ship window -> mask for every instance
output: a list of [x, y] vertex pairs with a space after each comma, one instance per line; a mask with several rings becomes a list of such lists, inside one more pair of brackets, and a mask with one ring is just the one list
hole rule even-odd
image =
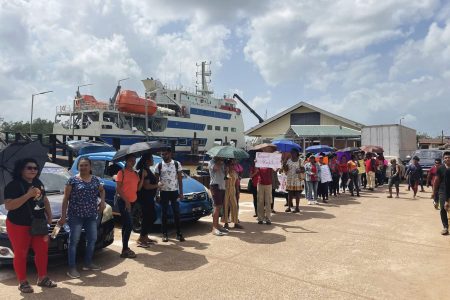
[[206, 144], [206, 140], [205, 139], [201, 139], [200, 141], [199, 139], [199, 146], [205, 146]]
[[176, 94], [173, 94], [173, 99], [176, 100]]
[[220, 126], [215, 126], [215, 130], [218, 131], [220, 131]]
[[231, 131], [232, 132], [236, 132], [236, 128], [233, 128], [232, 126]]
[[212, 125], [207, 125], [207, 130], [212, 130], [212, 128], [213, 130]]
[[103, 115], [103, 120], [104, 122], [108, 122], [117, 123], [117, 117], [118, 115], [114, 113], [110, 113], [104, 112]]
[[183, 146], [187, 145], [187, 139], [178, 139], [178, 143], [177, 144], [181, 146]]
[[228, 129], [228, 127], [223, 127], [223, 131], [226, 132], [228, 132], [229, 127]]
[[83, 114], [88, 118], [88, 120], [91, 122], [98, 122], [99, 120], [99, 113], [97, 112], [87, 112]]

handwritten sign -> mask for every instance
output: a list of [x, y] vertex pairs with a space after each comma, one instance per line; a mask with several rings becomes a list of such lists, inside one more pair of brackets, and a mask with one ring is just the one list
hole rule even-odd
[[255, 166], [257, 167], [270, 168], [277, 169], [281, 168], [281, 158], [282, 154], [280, 153], [256, 152], [256, 157]]

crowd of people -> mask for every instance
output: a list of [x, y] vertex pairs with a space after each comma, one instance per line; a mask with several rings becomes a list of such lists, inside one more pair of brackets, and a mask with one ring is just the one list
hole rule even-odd
[[[388, 198], [392, 198], [395, 186], [395, 197], [399, 199], [399, 184], [405, 174], [408, 181], [408, 188], [412, 189], [414, 198], [423, 179], [423, 173], [418, 157], [414, 157], [404, 175], [395, 158], [390, 161], [390, 173], [386, 174], [388, 163], [381, 154], [357, 152], [346, 155], [320, 153], [316, 155], [309, 153], [302, 157], [296, 148], [287, 153], [282, 154], [281, 168], [256, 167], [257, 163], [253, 157], [250, 169], [248, 189], [252, 194], [257, 223], [271, 225], [271, 217], [274, 212], [275, 192], [282, 187], [286, 192], [286, 213], [300, 213], [300, 198], [305, 195], [308, 205], [316, 205], [320, 200], [325, 204], [332, 198], [347, 193], [360, 198], [362, 188], [371, 191], [388, 182]], [[116, 179], [117, 191], [115, 201], [120, 211], [122, 222], [122, 258], [135, 258], [137, 254], [128, 247], [132, 228], [132, 208], [138, 202], [142, 209], [142, 229], [136, 245], [145, 248], [156, 242], [148, 237], [156, 217], [155, 210], [156, 195], [158, 191], [161, 208], [161, 217], [162, 242], [168, 242], [168, 215], [169, 205], [173, 213], [176, 237], [179, 242], [185, 241], [181, 229], [178, 199], [183, 199], [182, 165], [172, 158], [172, 151], [167, 149], [162, 152], [162, 162], [154, 165], [152, 154], [143, 155], [136, 166], [136, 157], [132, 155], [125, 156], [125, 167], [118, 172]], [[14, 180], [5, 187], [5, 206], [8, 211], [6, 225], [14, 252], [14, 267], [19, 283], [19, 290], [24, 293], [32, 293], [33, 289], [27, 280], [26, 265], [29, 248], [33, 249], [38, 277], [37, 286], [52, 288], [58, 285], [47, 276], [48, 247], [49, 239], [46, 225], [52, 223], [52, 212], [43, 184], [39, 179], [39, 165], [34, 159], [26, 159], [18, 162], [14, 171]], [[92, 164], [88, 158], [80, 158], [78, 162], [78, 173], [67, 180], [62, 203], [62, 214], [57, 226], [68, 225], [70, 229], [68, 251], [68, 276], [75, 279], [80, 277], [76, 262], [78, 245], [83, 228], [86, 234], [86, 246], [82, 271], [97, 271], [102, 269], [92, 262], [97, 236], [97, 219], [105, 207], [105, 191], [101, 180], [92, 174]], [[231, 222], [236, 229], [242, 229], [239, 216], [240, 182], [244, 169], [238, 160], [212, 157], [208, 165], [213, 206], [212, 234], [220, 237], [229, 233]], [[427, 186], [432, 186], [432, 197], [435, 208], [439, 210], [443, 227], [442, 234], [448, 235], [448, 217], [450, 190], [450, 152], [444, 152], [444, 164], [437, 158], [426, 180]], [[275, 152], [276, 148], [269, 146], [261, 149], [262, 152]], [[45, 223], [45, 229], [39, 230], [37, 223]], [[282, 182], [278, 179], [280, 174], [284, 174]]]

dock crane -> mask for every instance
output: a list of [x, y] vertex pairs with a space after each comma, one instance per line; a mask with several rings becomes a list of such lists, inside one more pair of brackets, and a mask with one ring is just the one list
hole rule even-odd
[[264, 121], [265, 120], [245, 102], [239, 95], [235, 93], [233, 96], [233, 98], [237, 98], [254, 116], [259, 120], [259, 123], [263, 123]]

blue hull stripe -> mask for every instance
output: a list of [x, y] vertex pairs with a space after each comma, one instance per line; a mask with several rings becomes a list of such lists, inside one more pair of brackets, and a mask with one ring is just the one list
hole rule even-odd
[[167, 124], [167, 128], [186, 129], [188, 130], [203, 131], [205, 130], [206, 124], [196, 123], [186, 122], [169, 120]]
[[231, 115], [230, 113], [226, 113], [213, 111], [203, 109], [195, 108], [191, 108], [190, 111], [191, 114], [210, 117], [216, 118], [229, 120], [231, 119]]

